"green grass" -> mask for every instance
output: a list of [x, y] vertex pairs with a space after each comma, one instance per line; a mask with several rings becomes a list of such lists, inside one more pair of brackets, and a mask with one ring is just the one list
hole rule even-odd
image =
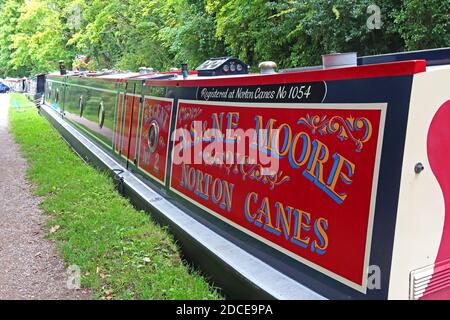
[[73, 153], [45, 118], [40, 117], [23, 95], [14, 94], [11, 99], [13, 107], [15, 99], [24, 108], [10, 108], [10, 129], [29, 164], [27, 174], [28, 178], [35, 186], [35, 193], [44, 199], [41, 206], [49, 215], [48, 229], [55, 226], [59, 226], [58, 232], [49, 233], [50, 238], [56, 239], [61, 254], [67, 266], [78, 265], [82, 271], [82, 286], [93, 289], [93, 299], [220, 299], [218, 292], [206, 282], [200, 274], [192, 270], [181, 260], [178, 248], [170, 234], [151, 220], [147, 213], [135, 210], [130, 203], [116, 192], [113, 182], [107, 175], [85, 164], [78, 156]]

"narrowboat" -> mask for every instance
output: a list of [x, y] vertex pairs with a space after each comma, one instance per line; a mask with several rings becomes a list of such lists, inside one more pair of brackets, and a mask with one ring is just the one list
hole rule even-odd
[[276, 71], [275, 62], [261, 63], [261, 73], [249, 73], [248, 65], [234, 57], [212, 58], [190, 72], [184, 64], [180, 71], [157, 72], [147, 68], [138, 73], [112, 72], [66, 72], [62, 63], [60, 72], [49, 74], [45, 80], [45, 90], [40, 110], [80, 155], [102, 168], [110, 171], [120, 189], [137, 207], [146, 209], [162, 224], [169, 226], [188, 260], [196, 265], [231, 298], [264, 299], [450, 299], [450, 125], [450, 48], [437, 49], [357, 58], [356, 53], [327, 55], [322, 66]]

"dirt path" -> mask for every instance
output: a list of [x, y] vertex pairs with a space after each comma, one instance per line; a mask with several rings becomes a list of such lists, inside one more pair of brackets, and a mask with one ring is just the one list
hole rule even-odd
[[46, 232], [44, 228], [46, 219], [45, 215], [38, 207], [40, 200], [31, 193], [31, 185], [25, 180], [26, 162], [18, 152], [18, 147], [8, 131], [8, 121], [9, 95], [0, 94], [0, 163], [1, 167], [0, 180], [0, 299], [43, 299], [47, 300], [88, 299], [90, 295], [84, 290], [68, 290], [67, 285], [68, 274], [64, 266], [62, 259], [58, 256], [53, 242], [45, 238]]

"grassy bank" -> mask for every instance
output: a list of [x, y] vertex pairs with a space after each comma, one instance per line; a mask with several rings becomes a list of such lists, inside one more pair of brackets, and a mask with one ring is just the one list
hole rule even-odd
[[46, 120], [38, 115], [35, 108], [30, 107], [16, 108], [30, 105], [23, 95], [14, 94], [11, 99], [10, 128], [29, 164], [28, 177], [36, 186], [35, 193], [43, 198], [42, 208], [49, 214], [49, 237], [56, 239], [61, 254], [67, 265], [78, 265], [82, 271], [82, 286], [91, 288], [94, 294], [93, 298], [103, 299], [219, 299], [219, 295], [199, 274], [191, 270], [181, 261], [178, 249], [168, 232], [151, 221], [147, 213], [136, 211], [127, 200], [123, 198], [115, 191], [113, 181], [106, 175], [85, 164], [79, 157], [74, 154]]

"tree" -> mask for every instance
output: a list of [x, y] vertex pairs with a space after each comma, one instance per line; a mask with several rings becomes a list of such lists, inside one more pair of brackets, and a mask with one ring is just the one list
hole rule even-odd
[[9, 0], [1, 2], [0, 21], [0, 74], [1, 77], [14, 76], [18, 76], [22, 74], [26, 74], [31, 70], [16, 68], [11, 61], [11, 56], [13, 52], [12, 46], [13, 44], [12, 36], [17, 33], [17, 21], [20, 16], [20, 9], [25, 2], [22, 0]]
[[373, 54], [399, 50], [403, 49], [401, 38], [393, 29], [393, 20], [389, 13], [399, 6], [399, 2], [383, 0], [377, 1], [382, 8], [383, 24], [382, 30], [370, 30], [365, 23], [368, 18], [367, 7], [372, 4], [372, 0], [339, 0], [335, 1], [323, 0], [306, 1], [302, 0], [278, 1], [271, 1], [257, 0], [250, 2], [243, 0], [222, 1], [218, 0], [208, 0], [208, 9], [217, 14], [217, 36], [223, 38], [234, 54], [238, 55], [253, 65], [262, 60], [274, 60], [282, 67], [319, 64], [321, 60], [321, 55], [326, 53], [356, 51], [361, 54]]
[[215, 14], [206, 10], [206, 0], [183, 0], [181, 1], [173, 1], [169, 4], [172, 8], [175, 14], [175, 19], [171, 26], [166, 26], [161, 38], [173, 56], [173, 66], [179, 66], [183, 63], [188, 63], [189, 66], [194, 67], [199, 65], [206, 60], [212, 57], [217, 57], [232, 54], [223, 41], [216, 36], [216, 25]]
[[64, 59], [68, 68], [77, 54], [90, 57], [98, 69], [111, 68], [135, 71], [142, 66], [165, 70], [187, 62], [192, 69], [210, 57], [233, 55], [247, 62], [254, 69], [263, 60], [274, 60], [282, 68], [321, 64], [322, 53], [356, 51], [360, 55], [378, 54], [398, 51], [450, 46], [450, 2], [439, 0], [377, 0], [382, 22], [380, 29], [369, 29], [366, 23], [370, 15], [366, 9], [374, 3], [370, 0], [206, 0], [0, 0], [0, 75], [19, 76], [56, 69], [58, 60]]
[[403, 39], [407, 50], [416, 50], [429, 48], [444, 47], [450, 46], [450, 1], [446, 0], [429, 0], [425, 1], [417, 0], [404, 0], [402, 6], [393, 12], [398, 31], [400, 35]]
[[21, 6], [19, 10], [20, 14], [16, 26], [15, 33], [9, 36], [12, 41], [10, 48], [12, 51], [10, 55], [10, 64], [14, 68], [12, 69], [25, 71], [29, 74], [33, 74], [55, 69], [60, 59], [66, 59], [70, 60], [72, 54], [66, 46], [67, 39], [65, 39], [62, 31], [63, 27], [61, 23], [56, 4], [48, 1], [38, 0], [29, 0]]

